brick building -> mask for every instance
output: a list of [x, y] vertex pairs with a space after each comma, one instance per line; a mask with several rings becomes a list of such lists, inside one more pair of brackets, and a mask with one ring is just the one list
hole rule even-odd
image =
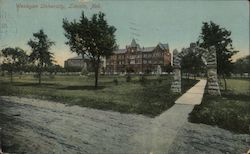
[[156, 46], [152, 47], [140, 47], [140, 45], [136, 43], [137, 42], [133, 39], [130, 45], [126, 46], [126, 49], [120, 49], [116, 51], [114, 51], [114, 53], [111, 57], [106, 60], [106, 73], [114, 73], [129, 72], [127, 71], [138, 73], [152, 72], [156, 72], [159, 65], [162, 68], [167, 65], [171, 65], [171, 54], [169, 50], [169, 45], [167, 44], [158, 43]]

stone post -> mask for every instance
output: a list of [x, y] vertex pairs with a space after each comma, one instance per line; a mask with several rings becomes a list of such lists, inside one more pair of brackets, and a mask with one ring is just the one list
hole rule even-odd
[[175, 49], [173, 52], [173, 63], [174, 81], [172, 83], [171, 87], [171, 91], [175, 93], [181, 93], [181, 71], [180, 60], [181, 60], [179, 56], [178, 56], [179, 54], [177, 50]]
[[161, 66], [159, 65], [157, 65], [157, 69], [156, 76], [159, 77], [160, 77], [160, 76], [162, 73]]
[[210, 47], [209, 52], [209, 54], [207, 60], [207, 88], [208, 94], [213, 95], [221, 95], [220, 90], [219, 83], [218, 85], [217, 68], [217, 63], [216, 52], [215, 47]]

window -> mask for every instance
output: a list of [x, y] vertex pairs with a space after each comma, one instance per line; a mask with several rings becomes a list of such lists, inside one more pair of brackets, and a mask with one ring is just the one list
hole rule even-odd
[[131, 60], [130, 63], [131, 64], [135, 64], [135, 60]]

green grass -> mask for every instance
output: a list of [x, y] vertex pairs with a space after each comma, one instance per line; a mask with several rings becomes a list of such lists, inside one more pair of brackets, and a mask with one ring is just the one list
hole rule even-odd
[[230, 130], [237, 133], [245, 133], [250, 134], [250, 101], [249, 88], [250, 80], [230, 79], [227, 80], [229, 91], [222, 91], [222, 97], [217, 96], [213, 96], [205, 95], [201, 104], [196, 106], [190, 115], [189, 118], [190, 121], [196, 123], [202, 123], [212, 125], [216, 125], [222, 128]]
[[[37, 80], [32, 76], [27, 75], [20, 77], [14, 77], [14, 83], [10, 86], [8, 77], [1, 77], [0, 95], [14, 95], [58, 101], [71, 105], [78, 105], [80, 106], [106, 110], [112, 110], [127, 113], [133, 113], [142, 114], [150, 116], [155, 116], [171, 107], [176, 99], [180, 95], [171, 93], [170, 88], [172, 77], [170, 76], [163, 76], [160, 80], [154, 76], [148, 76], [142, 81], [139, 76], [133, 76], [131, 82], [126, 82], [126, 77], [116, 76], [101, 76], [99, 82], [99, 86], [96, 90], [93, 85], [94, 83], [93, 77], [69, 76], [56, 76], [52, 78], [48, 76], [43, 76], [42, 85], [37, 85]], [[196, 83], [196, 81], [190, 80], [183, 80], [183, 89], [184, 91], [188, 89]], [[118, 82], [113, 82], [116, 78]]]
[[[227, 87], [230, 92], [231, 91], [236, 94], [250, 94], [250, 79], [226, 79], [227, 84], [228, 82]], [[222, 89], [224, 89], [224, 83], [225, 82], [221, 81]]]

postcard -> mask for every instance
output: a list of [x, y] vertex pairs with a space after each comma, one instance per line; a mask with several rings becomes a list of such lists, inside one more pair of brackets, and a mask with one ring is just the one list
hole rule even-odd
[[149, 154], [206, 153], [211, 154], [228, 153], [250, 154], [250, 89], [249, 22], [249, 1], [244, 0], [232, 1], [184, 0], [43, 0], [0, 0], [0, 154], [9, 153], [57, 153], [74, 154], [78, 153], [105, 154], [133, 154], [142, 153]]

